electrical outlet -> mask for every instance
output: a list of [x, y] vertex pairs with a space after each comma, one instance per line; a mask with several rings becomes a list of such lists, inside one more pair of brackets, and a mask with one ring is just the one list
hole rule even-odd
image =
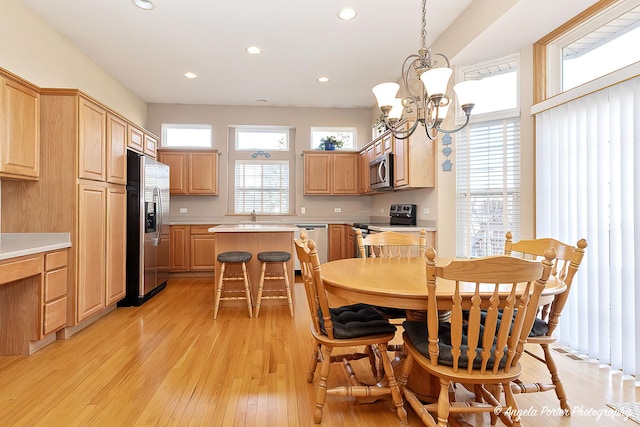
[[306, 212], [306, 208], [305, 207], [301, 207], [300, 209], [300, 213], [303, 214], [307, 213]]
[[429, 215], [429, 208], [423, 208], [423, 215]]
[[186, 208], [180, 208], [179, 211], [181, 213], [187, 213], [188, 211], [188, 209]]
[[334, 208], [334, 212], [337, 213], [341, 213], [341, 208], [337, 207], [338, 208]]

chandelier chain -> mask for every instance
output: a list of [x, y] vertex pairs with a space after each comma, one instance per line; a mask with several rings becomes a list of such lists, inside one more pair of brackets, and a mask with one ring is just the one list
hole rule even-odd
[[426, 27], [426, 0], [422, 0], [422, 28], [421, 33], [422, 43], [422, 47], [425, 51], [426, 49], [426, 38], [427, 34]]

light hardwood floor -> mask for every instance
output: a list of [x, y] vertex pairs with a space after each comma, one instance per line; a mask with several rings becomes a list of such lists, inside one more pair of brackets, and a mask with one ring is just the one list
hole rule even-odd
[[[295, 318], [290, 318], [287, 306], [264, 303], [258, 319], [248, 319], [245, 306], [228, 303], [221, 306], [217, 321], [213, 320], [213, 279], [180, 278], [171, 280], [165, 290], [140, 307], [120, 308], [65, 341], [57, 341], [28, 357], [0, 357], [0, 426], [99, 426], [161, 425], [252, 426], [312, 426], [313, 386], [304, 381], [312, 343], [308, 329], [309, 316], [301, 283], [295, 285]], [[573, 360], [558, 353], [556, 358], [572, 407], [584, 412], [570, 417], [542, 412], [558, 408], [554, 392], [516, 396], [521, 409], [537, 412], [537, 416], [525, 415], [522, 419], [525, 426], [632, 426], [636, 424], [621, 417], [604, 416], [599, 419], [586, 411], [607, 411], [606, 402], [637, 401], [639, 394], [633, 382], [594, 363]], [[351, 399], [328, 396], [322, 426], [392, 426], [400, 424], [389, 401], [359, 405]], [[526, 372], [545, 374], [541, 364], [525, 356]], [[406, 404], [410, 425], [422, 425], [413, 411]], [[332, 368], [331, 383], [341, 378], [342, 370]], [[369, 372], [365, 361], [353, 363], [360, 372]], [[471, 421], [474, 425], [489, 424], [488, 419]]]

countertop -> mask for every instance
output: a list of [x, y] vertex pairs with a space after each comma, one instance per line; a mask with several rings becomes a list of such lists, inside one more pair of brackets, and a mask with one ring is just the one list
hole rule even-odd
[[67, 248], [71, 246], [70, 237], [70, 233], [0, 233], [0, 260], [2, 260], [44, 252]]
[[295, 225], [278, 223], [263, 223], [257, 222], [256, 223], [224, 224], [215, 226], [208, 229], [209, 232], [218, 233], [229, 233], [248, 232], [252, 233], [259, 232], [295, 232], [299, 229]]

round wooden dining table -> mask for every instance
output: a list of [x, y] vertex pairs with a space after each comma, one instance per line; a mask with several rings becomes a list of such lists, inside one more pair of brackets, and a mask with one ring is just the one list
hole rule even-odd
[[[320, 266], [324, 285], [328, 293], [351, 301], [407, 310], [407, 318], [413, 320], [424, 319], [427, 308], [426, 264], [425, 258], [356, 258], [331, 261]], [[438, 380], [419, 368], [415, 363], [407, 385], [422, 401], [435, 402], [440, 389]], [[436, 284], [436, 292], [437, 304], [441, 319], [446, 319], [451, 308], [455, 282], [438, 278]], [[566, 289], [565, 283], [550, 276], [541, 295], [541, 304], [548, 302], [550, 298]], [[460, 283], [463, 300], [463, 309], [473, 295], [475, 284], [467, 283]], [[450, 263], [450, 258], [438, 258], [435, 263], [440, 266]], [[493, 285], [481, 285], [486, 287], [488, 293], [492, 293]], [[499, 294], [500, 299], [507, 297], [508, 293], [506, 286], [504, 294]], [[525, 283], [518, 286], [524, 289]]]
[[[427, 311], [426, 261], [423, 257], [412, 258], [354, 258], [332, 261], [321, 265], [322, 278], [326, 290], [333, 295], [357, 302], [416, 311]], [[455, 282], [438, 278], [436, 289], [437, 307], [441, 310], [450, 310]], [[566, 289], [565, 283], [550, 276], [542, 293], [541, 300], [562, 292]], [[468, 300], [473, 294], [476, 284], [468, 283], [460, 283], [463, 300]], [[450, 263], [451, 258], [436, 258], [437, 267]], [[493, 285], [486, 285], [487, 293], [493, 292]], [[505, 284], [505, 292], [501, 296], [507, 296], [508, 290]], [[517, 285], [524, 289], [525, 284]]]

